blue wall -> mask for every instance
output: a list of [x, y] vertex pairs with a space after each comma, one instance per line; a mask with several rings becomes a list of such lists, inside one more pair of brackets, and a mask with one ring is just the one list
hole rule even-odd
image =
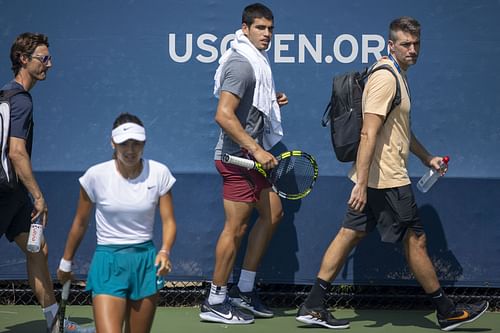
[[[412, 129], [431, 152], [451, 155], [450, 172], [427, 195], [416, 194], [429, 234], [429, 250], [442, 278], [450, 285], [500, 286], [499, 212], [497, 208], [500, 196], [500, 149], [498, 74], [500, 70], [500, 30], [497, 20], [500, 4], [497, 0], [463, 1], [356, 1], [316, 0], [312, 1], [266, 1], [275, 13], [275, 38], [270, 52], [277, 87], [289, 95], [290, 103], [283, 111], [284, 140], [277, 150], [289, 148], [306, 150], [317, 158], [320, 168], [320, 178], [312, 194], [301, 202], [285, 202], [286, 216], [263, 263], [261, 279], [271, 282], [308, 283], [315, 277], [323, 251], [339, 227], [351, 185], [344, 176], [349, 166], [333, 159], [328, 131], [320, 127], [320, 118], [329, 97], [332, 75], [363, 67], [384, 53], [388, 22], [397, 16], [410, 15], [419, 19], [423, 27], [421, 56], [417, 65], [409, 71], [413, 103]], [[222, 225], [223, 215], [220, 199], [220, 181], [213, 166], [212, 156], [219, 129], [213, 120], [217, 100], [212, 95], [212, 84], [218, 58], [227, 44], [227, 36], [239, 28], [241, 11], [248, 2], [215, 0], [211, 1], [130, 1], [118, 4], [114, 1], [0, 1], [0, 76], [4, 82], [12, 78], [8, 53], [15, 35], [25, 31], [39, 31], [49, 35], [54, 64], [45, 82], [40, 82], [32, 91], [35, 102], [35, 137], [33, 165], [49, 203], [51, 214], [47, 235], [51, 251], [50, 264], [53, 271], [62, 253], [64, 239], [72, 220], [78, 193], [77, 177], [91, 165], [109, 159], [112, 153], [109, 141], [112, 120], [121, 112], [131, 112], [140, 116], [148, 130], [147, 157], [167, 163], [179, 180], [174, 189], [175, 206], [179, 227], [178, 239], [174, 251], [175, 279], [209, 279], [212, 271], [214, 245]], [[384, 284], [409, 284], [407, 268], [402, 260], [400, 248], [379, 243], [375, 233], [354, 252], [339, 281]], [[0, 279], [25, 277], [24, 257], [3, 238], [0, 242]], [[80, 274], [84, 275], [95, 244], [95, 235], [89, 230], [77, 260]], [[416, 178], [425, 172], [425, 167], [413, 157], [410, 161], [410, 175]]]

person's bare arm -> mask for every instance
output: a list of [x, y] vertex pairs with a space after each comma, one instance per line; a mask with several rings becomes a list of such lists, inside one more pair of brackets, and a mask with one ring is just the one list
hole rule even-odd
[[380, 115], [367, 113], [364, 118], [362, 130], [361, 131], [360, 142], [357, 155], [356, 164], [356, 169], [357, 181], [352, 191], [348, 204], [352, 209], [359, 211], [363, 210], [367, 201], [367, 190], [369, 171], [375, 149], [378, 132], [382, 128], [384, 121], [384, 117]]
[[37, 217], [41, 215], [41, 220], [43, 225], [46, 225], [47, 221], [47, 215], [48, 211], [46, 202], [38, 184], [34, 176], [31, 163], [31, 160], [26, 149], [26, 141], [23, 139], [15, 137], [10, 137], [9, 144], [9, 157], [20, 180], [31, 194], [34, 200], [34, 215], [32, 216], [32, 220], [36, 219]]
[[443, 176], [447, 171], [447, 167], [441, 168], [441, 163], [443, 158], [440, 156], [434, 156], [428, 152], [424, 146], [420, 142], [416, 137], [412, 131], [411, 134], [410, 151], [417, 156], [425, 166], [434, 168], [435, 170], [439, 170]]
[[[85, 234], [88, 227], [89, 219], [93, 206], [93, 204], [88, 195], [82, 187], [80, 187], [80, 193], [76, 212], [73, 221], [73, 223], [67, 238], [63, 256], [63, 259], [71, 262]], [[63, 285], [68, 280], [72, 279], [72, 271], [64, 271], [58, 268], [57, 273], [57, 277]]]
[[243, 148], [247, 150], [258, 162], [262, 164], [265, 169], [269, 169], [277, 165], [277, 161], [275, 157], [260, 146], [244, 129], [241, 125], [236, 115], [236, 110], [241, 100], [235, 95], [227, 91], [222, 91], [220, 94], [215, 120], [220, 127], [237, 143]]

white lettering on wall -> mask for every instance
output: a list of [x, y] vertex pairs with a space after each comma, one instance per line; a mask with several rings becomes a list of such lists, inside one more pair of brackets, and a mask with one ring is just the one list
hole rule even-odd
[[[346, 34], [342, 34], [336, 38], [333, 48], [334, 53], [334, 57], [341, 63], [349, 63], [353, 62], [356, 58], [358, 53], [358, 44], [356, 39], [352, 35]], [[351, 47], [351, 54], [345, 57], [341, 52], [341, 46], [343, 42], [347, 42]]]
[[218, 57], [218, 51], [216, 47], [210, 44], [205, 43], [207, 40], [213, 43], [217, 40], [216, 36], [212, 34], [203, 34], [199, 36], [197, 40], [197, 44], [198, 48], [204, 51], [206, 51], [211, 55], [207, 56], [206, 56], [199, 54], [196, 57], [197, 60], [203, 63], [210, 63], [216, 61]]
[[176, 51], [176, 34], [171, 33], [170, 35], [169, 33], [169, 54], [172, 60], [176, 62], [183, 63], [189, 61], [192, 55], [192, 34], [186, 34], [185, 42], [185, 52], [183, 56], [179, 56]]
[[294, 35], [292, 34], [278, 34], [280, 35], [275, 35], [274, 40], [274, 59], [275, 63], [293, 63], [295, 62], [295, 58], [290, 56], [284, 56], [283, 57], [282, 52], [287, 51], [289, 51], [289, 45], [283, 42], [286, 41], [293, 41], [294, 39]]
[[[369, 34], [362, 36], [362, 63], [369, 63], [369, 54], [373, 54], [376, 59], [378, 59], [383, 56], [381, 53], [384, 49], [385, 45], [385, 41], [383, 37], [379, 35]], [[378, 44], [375, 46], [370, 46], [369, 44], [372, 40]]]
[[298, 63], [305, 63], [305, 51], [306, 49], [316, 63], [321, 63], [322, 57], [322, 37], [320, 34], [316, 34], [315, 45], [317, 47], [314, 47], [304, 34], [299, 34], [298, 59]]
[[[350, 34], [341, 34], [332, 41], [325, 40], [324, 34], [316, 34], [312, 37], [302, 33], [298, 34], [274, 34], [271, 48], [275, 49], [268, 55], [274, 63], [290, 64], [312, 62], [319, 64], [336, 62], [344, 64], [354, 62], [359, 58], [363, 64], [373, 61], [370, 57], [377, 59], [381, 57], [386, 45], [384, 38], [380, 35], [374, 34], [362, 34], [359, 39]], [[168, 46], [169, 56], [172, 61], [179, 63], [185, 63], [193, 60], [203, 63], [212, 63], [217, 61], [226, 51], [230, 47], [230, 43], [234, 38], [234, 34], [228, 34], [222, 37], [209, 33], [203, 33], [196, 35], [190, 33], [182, 34], [170, 33], [168, 37]], [[194, 46], [193, 38], [197, 38]]]
[[230, 46], [227, 45], [235, 38], [235, 35], [233, 34], [228, 34], [223, 38], [221, 42], [220, 49], [221, 55], [223, 55]]

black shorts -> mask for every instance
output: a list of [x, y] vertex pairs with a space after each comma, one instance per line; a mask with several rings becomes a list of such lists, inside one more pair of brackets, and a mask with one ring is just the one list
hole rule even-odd
[[385, 189], [378, 189], [368, 188], [367, 193], [367, 203], [363, 212], [356, 212], [349, 207], [343, 222], [343, 227], [359, 231], [372, 232], [376, 226], [380, 234], [382, 241], [392, 243], [400, 242], [404, 237], [409, 229], [413, 231], [418, 235], [424, 234], [424, 229], [419, 217], [418, 212], [411, 185]]
[[17, 187], [14, 191], [0, 194], [0, 238], [4, 233], [11, 243], [20, 233], [29, 232], [31, 221], [31, 214], [33, 210], [33, 205], [31, 200], [25, 187], [21, 185]]

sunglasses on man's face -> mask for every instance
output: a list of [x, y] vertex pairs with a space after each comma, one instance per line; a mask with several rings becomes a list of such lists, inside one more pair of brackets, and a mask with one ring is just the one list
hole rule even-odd
[[52, 56], [50, 55], [32, 55], [31, 57], [36, 59], [43, 63], [45, 65], [46, 65], [52, 60]]

